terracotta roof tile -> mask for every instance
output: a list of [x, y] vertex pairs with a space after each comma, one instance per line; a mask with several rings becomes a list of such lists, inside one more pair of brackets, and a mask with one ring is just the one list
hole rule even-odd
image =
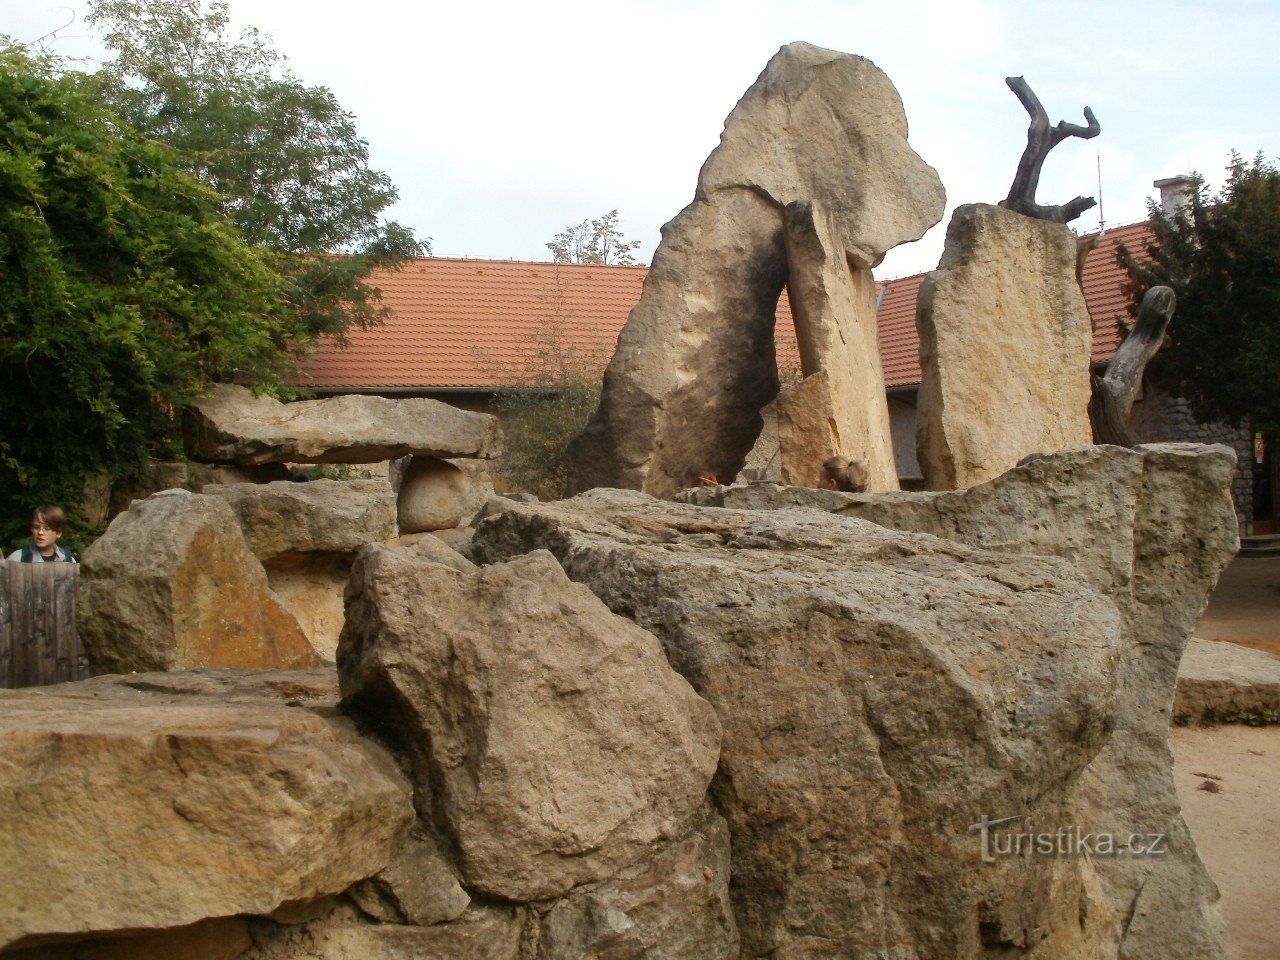
[[[423, 258], [373, 277], [392, 313], [386, 324], [367, 331], [353, 330], [347, 349], [325, 340], [301, 366], [300, 385], [322, 390], [473, 389], [528, 383], [527, 366], [539, 347], [539, 330], [552, 323], [562, 331], [558, 339], [603, 368], [632, 307], [638, 302], [648, 268], [440, 258]], [[1127, 319], [1122, 270], [1115, 264], [1116, 246], [1140, 247], [1148, 231], [1145, 222], [1109, 230], [1086, 259], [1082, 286], [1095, 323], [1094, 360], [1110, 359], [1119, 343], [1116, 319]], [[879, 333], [887, 387], [909, 386], [921, 382], [914, 309], [924, 273], [880, 284]], [[779, 367], [799, 367], [788, 296], [783, 295], [778, 307], [777, 344]]]

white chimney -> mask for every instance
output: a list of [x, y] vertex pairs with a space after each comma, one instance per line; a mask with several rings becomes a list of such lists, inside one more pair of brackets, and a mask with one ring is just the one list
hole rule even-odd
[[1165, 218], [1171, 220], [1179, 214], [1189, 214], [1196, 185], [1196, 181], [1192, 176], [1184, 174], [1156, 181], [1152, 184], [1160, 191], [1160, 207]]

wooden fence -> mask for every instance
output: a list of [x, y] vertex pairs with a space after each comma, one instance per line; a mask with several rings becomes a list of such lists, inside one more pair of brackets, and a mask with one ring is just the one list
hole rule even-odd
[[79, 581], [79, 565], [70, 563], [26, 563], [0, 560], [0, 653], [0, 689], [44, 685], [89, 677], [89, 664], [76, 629], [76, 610]]

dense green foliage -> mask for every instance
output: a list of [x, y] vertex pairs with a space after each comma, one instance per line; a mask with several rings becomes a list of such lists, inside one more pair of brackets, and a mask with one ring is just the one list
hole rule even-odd
[[249, 243], [273, 251], [279, 269], [292, 281], [284, 293], [309, 331], [340, 336], [353, 323], [365, 327], [386, 315], [375, 289], [364, 281], [371, 271], [429, 252], [406, 227], [380, 219], [398, 195], [386, 174], [369, 168], [368, 144], [358, 136], [354, 121], [327, 88], [304, 85], [256, 30], [246, 30], [236, 40], [228, 35], [228, 7], [220, 0], [159, 0], [90, 0], [88, 22], [104, 30], [106, 44], [117, 55], [103, 70], [107, 93], [117, 113], [136, 128], [178, 150], [189, 170], [225, 198], [227, 210]]
[[1186, 398], [1198, 419], [1249, 425], [1274, 437], [1280, 436], [1280, 170], [1260, 156], [1247, 165], [1234, 156], [1231, 176], [1218, 194], [1211, 193], [1200, 176], [1189, 209], [1168, 218], [1153, 204], [1150, 219], [1153, 239], [1143, 251], [1120, 250], [1121, 263], [1129, 273], [1134, 316], [1143, 293], [1153, 285], [1168, 285], [1177, 295], [1177, 308], [1169, 329], [1169, 341], [1151, 364], [1152, 377], [1169, 393]]
[[126, 472], [174, 437], [173, 412], [211, 379], [274, 380], [287, 371], [291, 349], [306, 338], [295, 313], [281, 298], [282, 279], [265, 253], [246, 245], [224, 216], [219, 195], [184, 170], [175, 152], [122, 124], [103, 103], [97, 83], [83, 74], [58, 72], [54, 63], [12, 47], [0, 51], [0, 400], [0, 530], [7, 545], [23, 538], [27, 514], [38, 501], [61, 502], [75, 519], [87, 479]]
[[618, 225], [618, 212], [615, 208], [600, 218], [569, 226], [546, 245], [553, 252], [553, 261], [558, 263], [638, 265], [631, 252], [642, 244], [640, 240], [626, 241]]

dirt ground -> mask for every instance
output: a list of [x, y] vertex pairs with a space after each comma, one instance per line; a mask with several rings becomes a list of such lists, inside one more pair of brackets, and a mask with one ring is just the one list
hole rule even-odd
[[[1280, 955], [1280, 794], [1280, 726], [1257, 728], [1231, 725], [1205, 728], [1173, 728], [1170, 739], [1175, 756], [1175, 778], [1183, 811], [1202, 857], [1221, 892], [1223, 912], [1227, 922], [1231, 960], [1276, 960]], [[1236, 557], [1224, 573], [1195, 632], [1200, 638], [1237, 643], [1280, 656], [1280, 557]]]
[[1270, 557], [1235, 557], [1224, 572], [1195, 633], [1203, 639], [1229, 641], [1262, 650], [1280, 656], [1280, 556]]

